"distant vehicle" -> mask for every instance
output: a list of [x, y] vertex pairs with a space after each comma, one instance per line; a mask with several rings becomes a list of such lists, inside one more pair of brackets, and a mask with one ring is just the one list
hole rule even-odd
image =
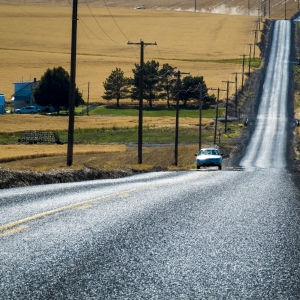
[[201, 166], [217, 166], [220, 171], [222, 168], [222, 156], [216, 148], [204, 148], [200, 150], [198, 154], [195, 154], [196, 158], [196, 163], [197, 169], [200, 169]]
[[51, 113], [55, 112], [55, 108], [53, 106], [49, 105], [50, 106], [39, 106], [40, 112], [45, 113]]
[[23, 107], [19, 109], [17, 109], [16, 108], [15, 113], [20, 114], [32, 114], [40, 112], [40, 110], [35, 106], [25, 106], [27, 107]]
[[145, 6], [143, 5], [139, 5], [135, 6], [135, 9], [145, 9]]

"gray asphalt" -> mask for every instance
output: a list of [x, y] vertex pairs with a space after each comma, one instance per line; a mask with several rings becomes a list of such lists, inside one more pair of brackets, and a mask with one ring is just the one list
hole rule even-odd
[[291, 21], [276, 21], [274, 27], [273, 40], [262, 93], [255, 130], [248, 146], [247, 151], [241, 161], [240, 165], [247, 168], [251, 167], [268, 168], [278, 168], [286, 166], [286, 147], [288, 116], [287, 112], [288, 98], [288, 89], [290, 57]]
[[[208, 171], [162, 172], [136, 175], [128, 178], [1, 190], [0, 202], [0, 299], [300, 299], [300, 204], [299, 193], [286, 167], [286, 134], [282, 131], [278, 132], [278, 126], [267, 126], [271, 122], [277, 122], [278, 117], [273, 116], [280, 106], [274, 96], [269, 109], [258, 116], [258, 133], [254, 133], [242, 163], [244, 171]], [[274, 35], [289, 29], [289, 23], [283, 21], [276, 24], [279, 31], [274, 30]], [[285, 118], [279, 120], [283, 126], [289, 121]], [[285, 52], [279, 41], [275, 46]], [[281, 65], [284, 58], [275, 63]], [[279, 83], [274, 78], [272, 85]], [[275, 156], [272, 151], [278, 146]]]

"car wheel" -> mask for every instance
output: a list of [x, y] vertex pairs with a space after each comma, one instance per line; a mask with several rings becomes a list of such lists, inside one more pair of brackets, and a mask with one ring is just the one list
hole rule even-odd
[[197, 167], [198, 171], [200, 168], [200, 166], [198, 164]]
[[222, 165], [219, 165], [218, 168], [220, 170], [222, 170]]

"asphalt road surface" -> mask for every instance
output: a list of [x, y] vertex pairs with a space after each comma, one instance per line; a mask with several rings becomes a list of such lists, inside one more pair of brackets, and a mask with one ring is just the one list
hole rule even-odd
[[248, 147], [247, 151], [240, 164], [245, 167], [276, 168], [281, 168], [286, 166], [286, 159], [285, 161], [288, 117], [287, 110], [289, 74], [288, 70], [290, 63], [290, 45], [291, 25], [290, 21], [276, 21], [273, 36], [273, 41], [262, 94], [254, 133]]
[[[286, 104], [287, 99], [281, 89], [286, 89], [285, 80], [279, 78], [267, 79], [265, 87], [272, 94], [264, 96], [258, 118], [257, 127], [242, 163], [244, 171], [208, 171], [162, 172], [138, 175], [116, 180], [105, 180], [2, 190], [0, 200], [0, 299], [300, 299], [300, 203], [296, 186], [286, 168], [285, 147], [287, 137], [284, 129], [287, 125]], [[289, 56], [289, 21], [276, 22], [274, 33], [274, 59], [280, 57], [275, 63], [284, 79]], [[272, 86], [281, 87], [278, 91]], [[270, 65], [271, 72], [276, 73]], [[274, 125], [268, 126], [271, 121]]]

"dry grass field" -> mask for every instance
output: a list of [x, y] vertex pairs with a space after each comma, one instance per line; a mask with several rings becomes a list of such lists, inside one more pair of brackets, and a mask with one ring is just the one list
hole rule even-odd
[[[85, 166], [109, 169], [122, 168], [127, 167], [137, 169], [150, 169], [157, 166], [167, 168], [173, 165], [173, 147], [168, 146], [150, 147], [146, 147], [144, 151], [145, 160], [143, 165], [137, 165], [137, 151], [136, 146], [129, 147], [121, 144], [97, 145], [88, 145], [74, 144], [74, 161], [73, 168], [81, 168]], [[45, 170], [66, 167], [66, 161], [67, 145], [32, 145], [13, 144], [9, 145], [0, 145], [0, 167], [4, 168], [19, 169]], [[0, 115], [0, 121], [1, 127], [0, 132], [5, 133], [17, 132], [27, 130], [67, 130], [68, 126], [68, 118], [63, 116], [20, 115], [12, 114]], [[104, 128], [123, 127], [131, 128], [137, 126], [137, 117], [105, 116], [77, 116], [75, 119], [75, 128], [87, 129], [88, 128]], [[192, 166], [194, 159], [193, 155], [197, 150], [197, 145], [192, 146], [180, 146], [179, 161], [179, 167], [184, 168], [188, 168]], [[168, 127], [174, 127], [174, 118], [170, 117], [160, 117], [156, 118], [144, 117], [144, 125], [157, 128]], [[181, 128], [194, 128], [199, 122], [197, 118], [180, 118], [180, 124]], [[209, 119], [203, 119], [204, 126], [214, 123]]]
[[[26, 159], [45, 157], [58, 156], [64, 156], [67, 152], [67, 145], [1, 145], [0, 158], [0, 162], [13, 161], [13, 160]], [[85, 154], [104, 153], [121, 152], [125, 152], [127, 148], [125, 145], [74, 145], [74, 154]]]
[[[241, 71], [241, 65], [226, 63], [217, 63], [218, 59], [239, 59], [241, 54], [248, 53], [248, 43], [253, 42], [254, 35], [252, 31], [255, 27], [256, 17], [237, 16], [168, 11], [146, 10], [137, 10], [122, 8], [116, 8], [94, 7], [83, 5], [79, 7], [78, 38], [77, 77], [78, 86], [86, 98], [89, 81], [91, 101], [97, 101], [103, 93], [102, 83], [115, 67], [121, 67], [125, 72], [127, 76], [131, 76], [134, 64], [139, 62], [139, 47], [126, 45], [128, 40], [136, 42], [142, 39], [147, 42], [155, 42], [159, 45], [146, 47], [144, 60], [157, 59], [161, 64], [168, 63], [194, 75], [203, 75], [209, 87], [223, 86], [222, 80], [233, 79], [232, 72]], [[61, 65], [69, 70], [70, 53], [71, 11], [71, 6], [37, 5], [10, 5], [0, 4], [0, 92], [4, 92], [8, 100], [13, 93], [13, 82], [21, 80], [29, 80], [35, 77], [39, 79], [46, 69]]]
[[[5, 133], [20, 132], [28, 130], [56, 131], [68, 129], [68, 117], [64, 116], [55, 116], [29, 115], [8, 114], [4, 115], [0, 115], [0, 125], [1, 123], [0, 133]], [[137, 117], [117, 116], [75, 116], [75, 128], [85, 129], [90, 128], [111, 128], [116, 127], [131, 128], [137, 126]], [[175, 121], [175, 117], [144, 117], [144, 125], [146, 126], [158, 128], [167, 127], [174, 127]], [[197, 126], [200, 121], [196, 118], [180, 118], [180, 126], [183, 128], [189, 128]], [[213, 120], [209, 119], [203, 119], [203, 125], [213, 124]]]
[[[85, 167], [97, 168], [101, 169], [112, 170], [120, 168], [130, 168], [140, 170], [148, 170], [157, 167], [168, 169], [186, 169], [191, 168], [194, 163], [194, 154], [198, 149], [198, 145], [186, 145], [179, 146], [178, 168], [173, 167], [174, 159], [174, 147], [170, 146], [152, 147], [143, 147], [143, 165], [137, 165], [137, 151], [136, 147], [129, 147], [122, 145], [107, 145], [95, 146], [75, 145], [74, 152], [74, 161], [72, 168], [78, 169]], [[66, 146], [54, 146], [47, 149], [48, 146], [40, 145], [18, 145], [10, 148], [4, 147], [12, 161], [4, 162], [8, 159], [1, 159], [2, 153], [0, 156], [0, 167], [5, 168], [26, 170], [27, 169], [41, 171], [57, 168], [66, 168]], [[23, 151], [25, 160], [18, 159]]]
[[[136, 42], [142, 39], [147, 42], [156, 41], [158, 45], [145, 48], [145, 60], [156, 59], [162, 64], [168, 63], [194, 75], [203, 75], [208, 87], [225, 87], [221, 80], [233, 80], [232, 72], [239, 72], [242, 66], [232, 63], [220, 63], [221, 59], [238, 59], [242, 53], [248, 53], [248, 44], [253, 42], [254, 35], [252, 31], [256, 25], [256, 17], [197, 13], [162, 10], [133, 10], [129, 5], [128, 8], [87, 6], [82, 3], [79, 9], [77, 70], [77, 84], [86, 99], [88, 82], [90, 82], [90, 101], [99, 101], [103, 91], [102, 83], [114, 68], [121, 67], [127, 76], [131, 76], [134, 64], [139, 62], [139, 47], [126, 45], [128, 40]], [[45, 0], [23, 1], [8, 1], [0, 0], [0, 92], [4, 92], [8, 100], [13, 93], [13, 82], [41, 77], [45, 70], [60, 65], [69, 70], [70, 57], [71, 6], [60, 6], [65, 1], [51, 1], [53, 5], [43, 5]], [[137, 167], [137, 148], [123, 145], [74, 145], [74, 168], [86, 166], [110, 169], [122, 167], [141, 168], [145, 169], [157, 166], [168, 168], [173, 164], [173, 148], [169, 146], [162, 146], [158, 148], [144, 147], [144, 165]], [[66, 145], [0, 145], [1, 167], [41, 170], [66, 167]], [[68, 126], [68, 117], [13, 115], [0, 116], [0, 132], [15, 132], [27, 130], [66, 130]], [[137, 117], [81, 116], [76, 118], [75, 127], [82, 128], [136, 127]], [[179, 167], [188, 168], [193, 164], [197, 145], [185, 146], [181, 145], [179, 152]], [[144, 117], [145, 126], [161, 127], [174, 126], [174, 118], [169, 117], [151, 118]], [[181, 118], [180, 123], [181, 127], [195, 127], [199, 121], [195, 118]], [[204, 120], [204, 125], [211, 123], [211, 120]], [[112, 1], [112, 5], [118, 6], [117, 1]], [[24, 5], [30, 1], [34, 5]], [[123, 4], [134, 3], [122, 1]], [[9, 158], [13, 161], [3, 162]], [[256, 49], [257, 57], [260, 52]]]
[[[218, 14], [239, 15], [248, 15], [248, 2], [250, 10], [249, 14], [253, 16], [257, 16], [257, 8], [261, 5], [263, 10], [263, 3], [265, 3], [265, 10], [267, 17], [269, 13], [268, 7], [269, 3], [268, 1], [247, 0], [233, 0], [229, 1], [215, 0], [202, 0], [197, 2], [196, 8], [197, 12]], [[129, 8], [131, 9], [143, 5], [147, 9], [167, 10], [188, 11], [193, 12], [195, 8], [195, 0], [185, 0], [181, 1], [175, 0], [114, 0], [107, 1], [99, 0], [78, 0], [79, 5], [85, 5], [87, 1], [91, 6], [102, 6], [106, 5], [109, 7], [118, 7]], [[27, 4], [42, 5], [47, 4], [64, 5], [68, 5], [72, 0], [0, 0], [0, 3], [5, 4]], [[284, 18], [284, 1], [278, 0], [270, 1], [270, 13], [271, 18], [278, 18], [276, 19]], [[298, 11], [298, 3], [294, 0], [286, 0], [287, 17], [290, 18]]]

